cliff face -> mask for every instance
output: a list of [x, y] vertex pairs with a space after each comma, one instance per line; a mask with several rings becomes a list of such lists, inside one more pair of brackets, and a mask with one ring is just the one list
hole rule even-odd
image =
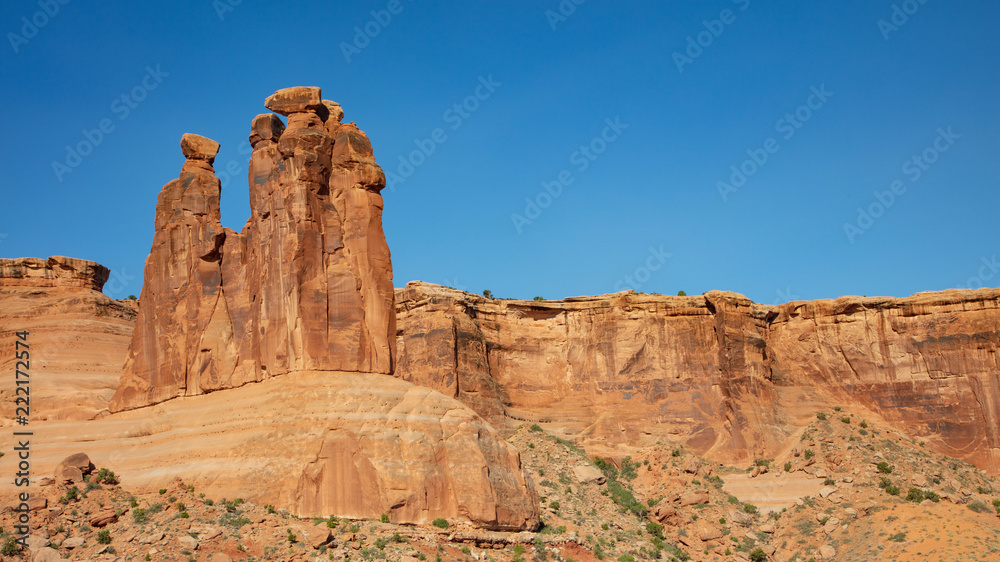
[[791, 436], [821, 407], [841, 405], [863, 415], [878, 416], [926, 442], [927, 446], [997, 472], [1000, 467], [997, 417], [1000, 413], [1000, 290], [929, 292], [902, 299], [854, 297], [771, 306], [759, 305], [735, 293], [713, 292], [691, 298], [626, 293], [543, 302], [492, 300], [434, 285], [413, 282], [396, 293], [398, 351], [396, 375], [458, 398], [498, 425], [508, 419], [552, 424], [594, 451], [613, 452], [661, 441], [682, 443], [694, 451], [726, 462], [771, 456], [790, 444]]
[[298, 370], [325, 370], [390, 374], [392, 368], [395, 338], [391, 263], [381, 224], [384, 175], [374, 160], [368, 138], [353, 124], [340, 123], [343, 113], [338, 104], [321, 99], [319, 88], [299, 87], [279, 91], [266, 101], [265, 106], [288, 117], [287, 128], [275, 114], [258, 115], [253, 121], [250, 139], [253, 149], [249, 173], [252, 215], [241, 233], [221, 228], [219, 208], [220, 182], [211, 166], [220, 145], [204, 137], [185, 135], [181, 145], [186, 159], [180, 177], [164, 186], [157, 203], [154, 240], [146, 266], [138, 322], [111, 411], [119, 411], [241, 385]]
[[108, 269], [92, 261], [56, 256], [46, 259], [31, 258], [0, 259], [0, 372], [8, 374], [0, 379], [0, 415], [7, 419], [15, 417], [15, 332], [28, 331], [31, 419], [89, 420], [97, 416], [105, 409], [118, 384], [122, 362], [132, 333], [136, 312], [131, 303], [115, 301], [100, 293], [109, 276]]

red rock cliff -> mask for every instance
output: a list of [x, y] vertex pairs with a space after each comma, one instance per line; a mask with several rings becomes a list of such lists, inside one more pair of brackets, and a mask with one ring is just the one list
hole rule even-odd
[[0, 415], [12, 420], [16, 413], [15, 383], [15, 332], [28, 331], [28, 349], [18, 348], [18, 352], [28, 351], [31, 400], [30, 419], [90, 420], [101, 414], [117, 387], [123, 359], [132, 333], [136, 312], [131, 303], [112, 300], [101, 292], [110, 272], [105, 266], [86, 260], [55, 256], [47, 259], [32, 258], [0, 259], [0, 371], [9, 375], [0, 378]]
[[321, 99], [320, 88], [300, 87], [280, 90], [266, 100], [266, 107], [288, 117], [287, 128], [274, 113], [254, 118], [250, 138], [253, 149], [249, 173], [252, 214], [241, 234], [221, 227], [219, 208], [220, 184], [212, 166], [219, 144], [198, 135], [185, 135], [180, 145], [187, 159], [178, 178], [164, 186], [157, 203], [154, 240], [146, 266], [138, 320], [118, 390], [110, 405], [113, 412], [159, 403], [170, 398], [235, 387], [293, 371], [310, 370], [392, 373], [395, 338], [391, 260], [381, 225], [385, 176], [374, 160], [370, 141], [353, 123], [342, 124], [343, 111], [337, 103]]
[[398, 349], [397, 376], [456, 397], [498, 425], [509, 419], [552, 424], [598, 453], [659, 441], [682, 443], [697, 452], [727, 462], [769, 456], [790, 444], [790, 437], [823, 406], [849, 405], [868, 415], [877, 416], [926, 441], [927, 446], [974, 463], [995, 473], [1000, 469], [998, 422], [1000, 405], [1000, 290], [928, 292], [901, 299], [854, 297], [771, 306], [759, 305], [736, 293], [710, 292], [702, 296], [680, 297], [626, 293], [543, 302], [488, 299], [435, 285], [413, 283], [397, 291]]

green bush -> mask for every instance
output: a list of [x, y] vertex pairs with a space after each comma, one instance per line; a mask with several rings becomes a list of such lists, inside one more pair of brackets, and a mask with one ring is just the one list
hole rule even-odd
[[790, 462], [786, 462], [783, 467], [785, 472], [791, 472], [792, 467], [792, 463]]
[[840, 418], [840, 420], [842, 423], [849, 424], [851, 423], [851, 418], [847, 416], [844, 416]]
[[969, 509], [977, 513], [984, 513], [989, 511], [989, 508], [982, 502], [977, 500], [972, 502], [967, 505], [968, 509]]
[[922, 490], [918, 488], [910, 487], [905, 498], [908, 501], [918, 503], [924, 500], [924, 494]]
[[558, 510], [560, 508], [560, 504], [558, 501], [554, 501], [550, 503], [549, 502], [549, 507], [554, 510]]
[[766, 553], [762, 549], [758, 547], [753, 550], [750, 554], [750, 558], [751, 562], [766, 562], [767, 558]]
[[641, 518], [645, 517], [646, 513], [646, 509], [643, 504], [636, 500], [632, 493], [624, 486], [616, 480], [608, 480], [607, 484], [607, 488], [613, 501], [627, 511]]
[[813, 458], [815, 454], [811, 449], [806, 449], [804, 452], [804, 458], [807, 460]]
[[826, 420], [827, 418], [826, 414], [823, 412], [818, 412], [816, 415], [817, 419], [820, 420]]
[[20, 553], [20, 547], [16, 541], [12, 536], [6, 539], [0, 549], [0, 554], [7, 556], [14, 556]]
[[626, 456], [622, 461], [622, 465], [620, 471], [620, 476], [627, 480], [634, 480], [637, 476], [637, 470], [640, 465], [639, 463], [632, 462], [630, 456]]
[[651, 535], [662, 540], [666, 539], [663, 534], [664, 526], [660, 524], [653, 522], [648, 522], [646, 525], [646, 531]]
[[530, 430], [534, 432], [541, 432], [544, 430], [537, 424], [533, 424], [530, 426]]
[[679, 449], [675, 449], [671, 452], [671, 456], [674, 457], [680, 457], [681, 455], [681, 450]]
[[747, 503], [743, 505], [743, 510], [744, 512], [749, 514], [754, 515], [758, 513], [758, 509], [755, 505]]
[[390, 521], [389, 517], [387, 514], [383, 513], [382, 515], [381, 513], [380, 521], [383, 523], [389, 523]]
[[894, 542], [904, 542], [906, 537], [906, 532], [899, 532], [889, 536], [887, 540]]
[[493, 297], [493, 293], [489, 290], [484, 290], [482, 293], [484, 297], [492, 299]]
[[97, 543], [105, 545], [110, 544], [112, 540], [109, 530], [103, 530], [98, 533], [97, 538]]
[[444, 529], [448, 529], [449, 525], [448, 521], [442, 518], [438, 518], [434, 520], [433, 519], [432, 525], [439, 528]]
[[885, 461], [879, 461], [876, 466], [879, 473], [886, 474], [891, 474], [894, 468]]
[[533, 300], [536, 301], [544, 301], [545, 299], [544, 297], [540, 296], [535, 296]]

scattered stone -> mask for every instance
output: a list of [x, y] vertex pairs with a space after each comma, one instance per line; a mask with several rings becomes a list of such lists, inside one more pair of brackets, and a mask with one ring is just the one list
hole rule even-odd
[[579, 465], [573, 468], [573, 473], [578, 482], [585, 484], [593, 482], [599, 484], [603, 484], [606, 479], [603, 473], [598, 469], [595, 466], [587, 464], [588, 465]]

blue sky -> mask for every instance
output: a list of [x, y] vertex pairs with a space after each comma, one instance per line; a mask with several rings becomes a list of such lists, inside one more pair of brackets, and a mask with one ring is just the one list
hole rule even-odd
[[[240, 1], [102, 2], [8, 0], [0, 6], [2, 100], [9, 128], [0, 140], [5, 172], [0, 188], [0, 257], [66, 255], [99, 261], [116, 272], [105, 291], [115, 297], [139, 293], [144, 260], [151, 244], [156, 194], [181, 171], [180, 137], [185, 131], [205, 135], [223, 144], [215, 168], [237, 172], [223, 183], [223, 224], [239, 231], [249, 215], [244, 140], [267, 95], [287, 86], [316, 85], [371, 137], [378, 162], [397, 179], [385, 192], [385, 225], [398, 287], [417, 279], [513, 298], [558, 298], [634, 288], [646, 292], [734, 290], [764, 303], [850, 295], [896, 295], [961, 286], [1000, 286], [1000, 220], [1000, 34], [1000, 3], [934, 0], [814, 2], [723, 0], [696, 2], [416, 2], [409, 0], [325, 3]], [[74, 158], [66, 149], [82, 145], [87, 154]]]

